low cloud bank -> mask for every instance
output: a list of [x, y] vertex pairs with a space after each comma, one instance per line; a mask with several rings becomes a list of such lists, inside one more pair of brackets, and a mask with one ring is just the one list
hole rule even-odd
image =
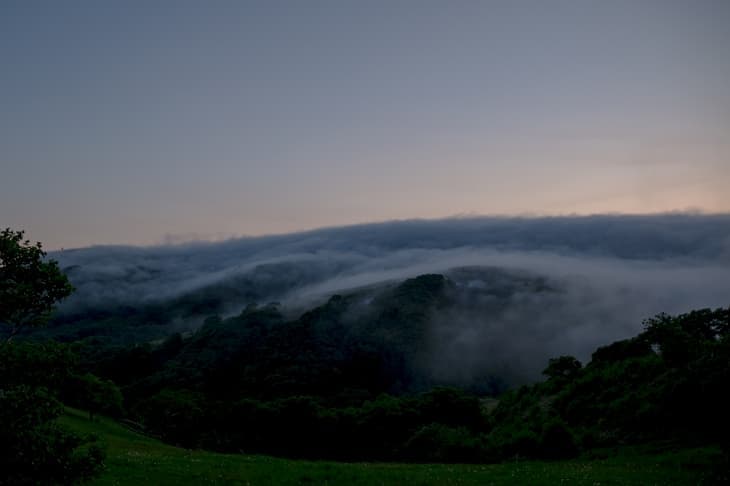
[[[136, 305], [178, 297], [204, 291], [230, 295], [229, 310], [236, 313], [254, 297], [260, 302], [279, 301], [288, 309], [303, 309], [326, 299], [332, 294], [429, 273], [447, 273], [461, 290], [456, 306], [433, 316], [432, 359], [423, 364], [440, 380], [467, 382], [483, 370], [509, 366], [512, 382], [534, 379], [549, 357], [569, 353], [585, 360], [596, 346], [638, 333], [642, 319], [660, 312], [678, 313], [701, 307], [730, 306], [730, 215], [660, 215], [539, 218], [464, 218], [430, 221], [407, 221], [333, 228], [287, 235], [157, 247], [96, 247], [52, 253], [67, 272], [78, 292], [63, 305], [65, 310], [114, 304]], [[547, 289], [537, 292], [528, 284], [523, 290], [515, 282], [535, 282], [542, 279]], [[475, 273], [454, 270], [466, 267], [479, 268]], [[498, 290], [506, 285], [513, 290], [503, 295]], [[236, 289], [251, 289], [245, 296]]]

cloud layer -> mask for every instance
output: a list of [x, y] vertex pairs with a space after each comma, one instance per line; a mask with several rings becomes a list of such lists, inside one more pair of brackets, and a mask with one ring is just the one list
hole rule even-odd
[[432, 359], [423, 364], [435, 378], [448, 382], [468, 382], [485, 370], [503, 367], [511, 382], [534, 379], [549, 356], [573, 354], [584, 360], [596, 346], [638, 333], [642, 319], [660, 312], [678, 313], [697, 308], [730, 305], [730, 215], [681, 215], [542, 218], [462, 218], [432, 221], [407, 221], [334, 228], [287, 235], [157, 247], [97, 247], [53, 253], [79, 290], [64, 306], [64, 310], [113, 304], [136, 305], [203, 293], [223, 299], [226, 311], [236, 313], [250, 301], [280, 301], [289, 312], [298, 312], [335, 294], [430, 273], [444, 273], [455, 283], [457, 304], [432, 316]]

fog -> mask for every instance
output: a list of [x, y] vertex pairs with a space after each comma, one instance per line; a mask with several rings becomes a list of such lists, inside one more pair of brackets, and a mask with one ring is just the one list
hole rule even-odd
[[330, 295], [399, 281], [425, 273], [443, 273], [451, 280], [454, 306], [433, 313], [430, 340], [431, 357], [420, 364], [437, 380], [467, 383], [485, 370], [499, 370], [513, 383], [535, 379], [549, 357], [570, 353], [585, 361], [596, 346], [639, 333], [643, 319], [661, 312], [678, 313], [697, 308], [730, 306], [730, 215], [673, 214], [650, 216], [606, 216], [543, 218], [460, 218], [426, 221], [405, 221], [324, 229], [296, 234], [150, 247], [94, 247], [53, 253], [78, 290], [62, 307], [63, 311], [114, 304], [136, 305], [204, 292], [223, 298], [226, 312], [236, 313], [251, 301], [277, 301], [293, 315], [326, 300]]

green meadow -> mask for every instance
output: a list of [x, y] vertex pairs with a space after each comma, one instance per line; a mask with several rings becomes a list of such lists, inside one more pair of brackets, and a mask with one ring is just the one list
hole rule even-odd
[[700, 484], [709, 480], [709, 474], [719, 457], [719, 450], [706, 448], [660, 451], [647, 449], [618, 451], [605, 458], [587, 458], [556, 462], [524, 461], [495, 464], [428, 464], [348, 463], [290, 460], [258, 455], [225, 454], [174, 447], [132, 431], [109, 418], [99, 417], [92, 422], [84, 412], [68, 408], [59, 422], [78, 433], [98, 435], [108, 450], [104, 472], [90, 484], [97, 485], [129, 485], [136, 484], [175, 485], [220, 484], [263, 485], [272, 484], [293, 485], [312, 484], [335, 485], [381, 484], [436, 485], [540, 484], [637, 485]]

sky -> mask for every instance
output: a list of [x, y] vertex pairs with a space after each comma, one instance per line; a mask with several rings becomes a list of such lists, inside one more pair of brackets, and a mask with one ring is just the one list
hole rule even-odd
[[52, 249], [104, 244], [148, 244], [288, 232], [312, 228], [384, 220], [475, 215], [541, 215], [685, 211], [730, 212], [730, 2], [721, 0], [511, 1], [333, 1], [329, 2], [233, 1], [7, 1], [0, 2], [0, 226], [26, 230], [29, 237]]

